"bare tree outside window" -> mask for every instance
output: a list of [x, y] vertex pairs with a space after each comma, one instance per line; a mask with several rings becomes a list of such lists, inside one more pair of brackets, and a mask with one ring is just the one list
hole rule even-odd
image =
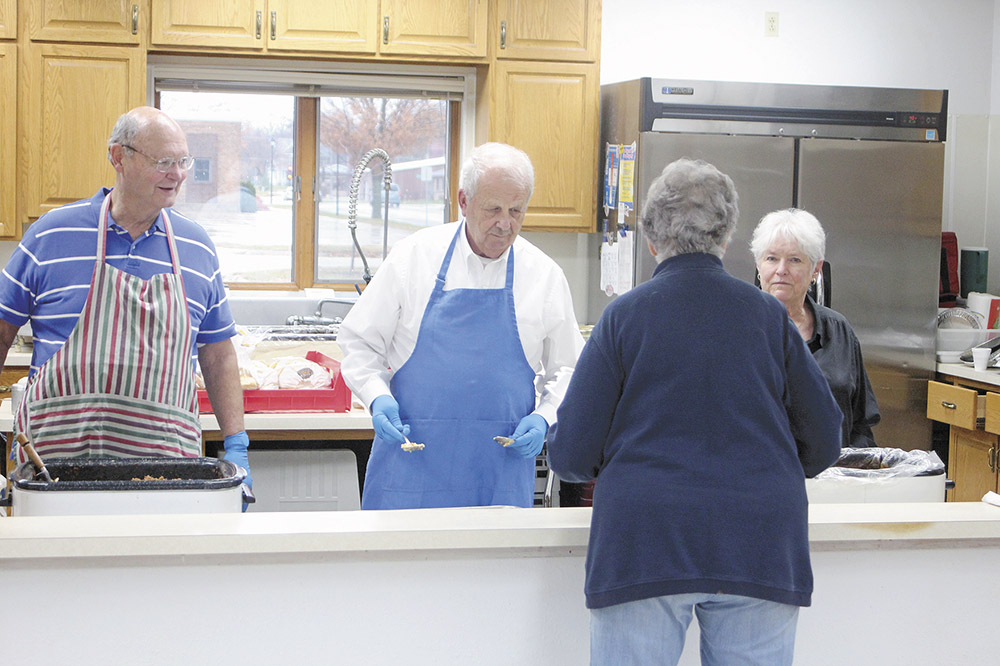
[[[384, 150], [390, 156], [393, 187], [389, 194], [388, 245], [420, 228], [445, 221], [447, 132], [447, 102], [435, 99], [376, 97], [323, 97], [320, 106], [319, 190], [321, 199], [317, 216], [317, 281], [357, 280], [360, 274], [360, 261], [351, 241], [346, 222], [349, 190], [354, 169], [365, 153], [375, 147]], [[381, 263], [383, 232], [383, 163], [373, 159], [362, 178], [359, 199], [369, 205], [358, 207], [358, 237], [372, 271]]]
[[[387, 247], [418, 229], [446, 221], [448, 130], [448, 102], [425, 97], [371, 97], [327, 96], [317, 99], [317, 126], [297, 129], [295, 95], [163, 90], [160, 94], [160, 107], [177, 120], [186, 133], [196, 167], [182, 189], [175, 207], [206, 228], [217, 248], [224, 279], [228, 285], [305, 287], [360, 282], [363, 267], [350, 235], [348, 223], [348, 200], [353, 170], [363, 155], [374, 147], [386, 151], [392, 163]], [[359, 189], [358, 237], [372, 272], [381, 264], [384, 234], [382, 161], [373, 159], [363, 176]], [[315, 184], [315, 232], [296, 235], [297, 213], [308, 219], [306, 206], [314, 205], [297, 197], [296, 180]], [[297, 140], [316, 142], [317, 154], [315, 164], [297, 163]], [[313, 256], [316, 260], [312, 278], [296, 274], [296, 257]]]

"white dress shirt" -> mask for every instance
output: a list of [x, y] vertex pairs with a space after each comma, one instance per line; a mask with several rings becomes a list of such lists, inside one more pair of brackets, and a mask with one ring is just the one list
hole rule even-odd
[[[424, 229], [396, 243], [361, 296], [345, 318], [338, 333], [338, 342], [344, 354], [342, 373], [348, 386], [367, 407], [379, 395], [390, 394], [389, 383], [393, 372], [403, 366], [415, 348], [422, 319], [446, 251], [460, 224], [455, 222]], [[569, 285], [560, 267], [538, 248], [519, 236], [513, 244], [515, 259], [513, 291], [518, 332], [527, 361], [536, 374], [536, 412], [552, 425], [584, 342], [574, 313]], [[445, 290], [458, 288], [493, 289], [504, 287], [509, 250], [497, 259], [491, 260], [475, 255], [462, 228], [445, 280]]]

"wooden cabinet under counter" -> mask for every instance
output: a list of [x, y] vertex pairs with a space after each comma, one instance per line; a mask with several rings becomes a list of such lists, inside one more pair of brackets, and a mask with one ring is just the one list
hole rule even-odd
[[960, 387], [931, 380], [928, 384], [927, 407], [927, 418], [963, 428], [970, 429], [975, 429], [978, 415], [978, 393], [974, 390]]
[[[988, 491], [997, 492], [1000, 479], [1000, 383], [994, 383], [994, 375], [984, 373], [980, 376], [965, 376], [969, 373], [963, 369], [963, 376], [941, 375], [942, 381], [928, 381], [927, 418], [949, 424], [948, 475], [955, 487], [947, 491], [947, 500], [954, 502], [979, 502]], [[1000, 380], [1000, 373], [995, 379]]]

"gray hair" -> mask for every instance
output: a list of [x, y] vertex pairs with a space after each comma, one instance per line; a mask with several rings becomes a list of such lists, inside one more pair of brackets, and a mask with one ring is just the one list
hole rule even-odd
[[459, 187], [468, 198], [472, 198], [477, 190], [479, 178], [486, 172], [495, 169], [501, 169], [522, 184], [527, 191], [529, 200], [533, 192], [534, 178], [534, 170], [530, 159], [524, 151], [506, 144], [494, 142], [488, 142], [474, 148], [462, 166], [460, 174]]
[[667, 165], [650, 186], [641, 218], [642, 228], [657, 253], [658, 260], [681, 254], [694, 253], [708, 253], [722, 257], [738, 221], [738, 196], [731, 178], [712, 165], [701, 160], [683, 158]]
[[118, 118], [113, 128], [110, 136], [108, 140], [108, 148], [115, 144], [130, 146], [134, 144], [136, 137], [144, 124], [143, 120], [136, 114], [127, 111]]
[[794, 208], [789, 208], [769, 213], [763, 217], [754, 230], [750, 244], [750, 249], [757, 264], [775, 241], [780, 238], [794, 242], [810, 261], [814, 270], [819, 262], [825, 258], [825, 233], [818, 219], [812, 214], [805, 210]]

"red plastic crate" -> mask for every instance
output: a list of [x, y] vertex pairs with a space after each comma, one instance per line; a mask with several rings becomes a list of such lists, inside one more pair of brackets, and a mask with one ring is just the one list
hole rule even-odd
[[[332, 376], [331, 388], [324, 389], [243, 390], [244, 412], [300, 412], [323, 411], [346, 412], [351, 411], [352, 397], [340, 373], [340, 362], [316, 351], [309, 351], [305, 358], [328, 369]], [[197, 390], [200, 413], [212, 413], [213, 410], [205, 390]]]

